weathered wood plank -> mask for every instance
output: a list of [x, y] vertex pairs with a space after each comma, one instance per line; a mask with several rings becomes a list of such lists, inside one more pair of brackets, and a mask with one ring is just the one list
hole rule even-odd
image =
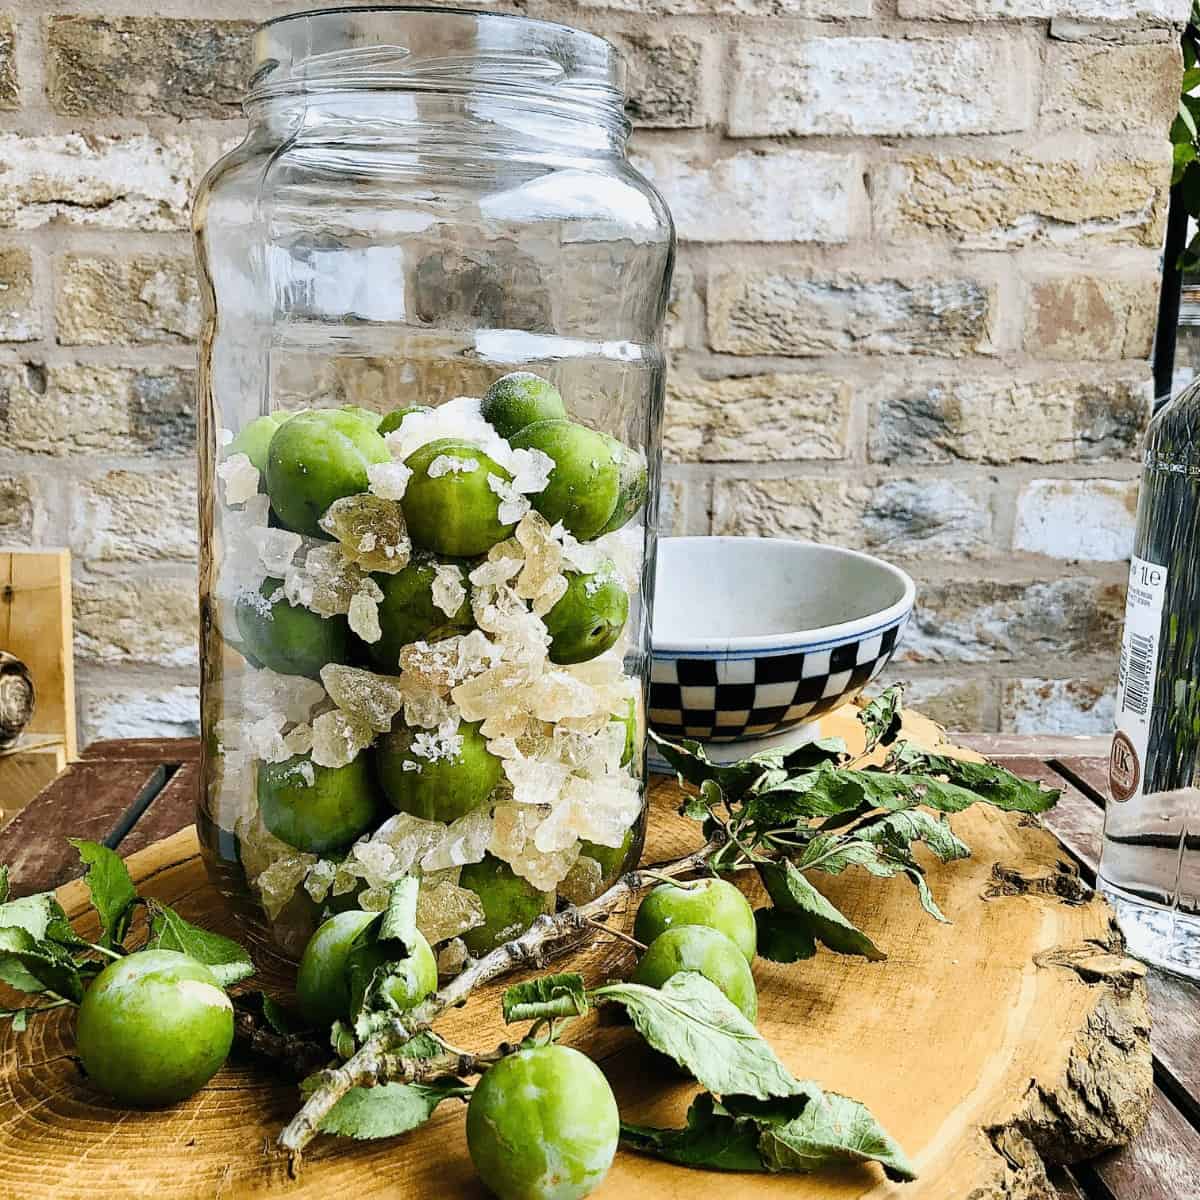
[[197, 738], [147, 738], [143, 739], [105, 739], [92, 742], [81, 752], [82, 759], [104, 759], [116, 761], [141, 760], [151, 760], [157, 762], [172, 762], [199, 761], [201, 741]]
[[1155, 1101], [1147, 1127], [1130, 1145], [1075, 1168], [1081, 1180], [1090, 1189], [1096, 1181], [1116, 1200], [1198, 1200], [1200, 1196], [1200, 1135], [1161, 1091], [1156, 1090]]
[[1035, 757], [1043, 759], [1088, 756], [1107, 757], [1111, 740], [1108, 736], [1048, 734], [1037, 735], [981, 733], [956, 733], [951, 738], [957, 744], [968, 747], [988, 756], [1010, 756]]
[[124, 817], [147, 789], [157, 789], [165, 776], [165, 768], [159, 763], [136, 760], [127, 762], [81, 761], [72, 764], [0, 832], [0, 860], [9, 866], [13, 894], [20, 895], [51, 889], [81, 874], [76, 853], [65, 840], [70, 836], [105, 842], [119, 828]]
[[1086, 867], [1090, 878], [1094, 879], [1099, 853], [1103, 815], [1094, 803], [1068, 780], [1048, 764], [1037, 759], [1022, 757], [1005, 757], [995, 759], [1001, 765], [1024, 777], [1038, 780], [1047, 786], [1060, 789], [1062, 794], [1058, 804], [1051, 810], [1041, 816], [1041, 820], [1071, 854]]
[[195, 761], [182, 763], [120, 843], [119, 850], [122, 855], [133, 853], [169, 836], [194, 823], [200, 783], [199, 764]]
[[1063, 768], [1077, 779], [1102, 802], [1107, 802], [1109, 794], [1109, 757], [1082, 756], [1080, 757], [1064, 757], [1059, 760]]

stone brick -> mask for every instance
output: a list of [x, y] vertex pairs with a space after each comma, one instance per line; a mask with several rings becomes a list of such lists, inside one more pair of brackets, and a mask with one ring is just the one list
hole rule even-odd
[[748, 536], [781, 536], [835, 543], [897, 557], [958, 560], [991, 554], [992, 518], [988, 502], [961, 482], [933, 479], [895, 479], [873, 484], [858, 484], [836, 478], [790, 478], [739, 480], [718, 479], [715, 484], [713, 533]]
[[1179, 101], [1182, 60], [1179, 43], [1100, 46], [1051, 40], [1048, 44], [1040, 113], [1043, 126], [1106, 133], [1143, 130], [1159, 136], [1170, 127]]
[[197, 587], [194, 579], [129, 578], [76, 581], [73, 600], [76, 656], [85, 663], [116, 665], [194, 666], [197, 662]]
[[199, 117], [241, 117], [240, 103], [251, 71], [251, 38], [254, 22], [125, 17], [63, 16], [50, 18], [47, 34], [47, 94], [52, 107], [64, 115], [111, 115], [129, 117], [164, 115], [187, 119]]
[[37, 483], [31, 477], [19, 475], [1, 475], [0, 480], [0, 545], [31, 545], [34, 540], [39, 511]]
[[658, 529], [660, 536], [681, 536], [691, 531], [687, 529], [687, 510], [688, 486], [686, 481], [681, 479], [664, 479], [660, 485], [659, 502]]
[[70, 539], [74, 552], [91, 561], [130, 561], [166, 559], [195, 559], [198, 546], [196, 489], [193, 470], [172, 469], [166, 464], [149, 472], [115, 469], [97, 477], [79, 481], [71, 490]]
[[901, 17], [919, 20], [944, 20], [957, 21], [1038, 19], [1064, 17], [1087, 21], [1121, 22], [1163, 22], [1182, 24], [1187, 21], [1190, 10], [1190, 0], [1137, 0], [1133, 3], [1116, 3], [1112, 0], [899, 0], [898, 12]]
[[1055, 733], [1073, 735], [1110, 735], [1115, 727], [1115, 687], [1114, 683], [1080, 679], [1056, 680], [1021, 678], [1004, 682], [1000, 714], [1001, 731], [1019, 734]]
[[39, 340], [41, 333], [41, 317], [34, 300], [33, 265], [29, 252], [24, 247], [4, 246], [0, 248], [0, 342], [22, 342]]
[[193, 259], [159, 255], [142, 255], [126, 258], [67, 255], [60, 263], [56, 311], [59, 343], [71, 345], [124, 345], [190, 342], [197, 336], [200, 322], [199, 292]]
[[707, 379], [675, 372], [669, 375], [664, 433], [666, 454], [677, 461], [746, 462], [789, 460], [839, 459], [846, 456], [851, 391], [845, 382], [826, 375], [770, 374], [739, 378]]
[[815, 356], [838, 353], [955, 355], [987, 351], [994, 294], [992, 286], [972, 279], [869, 279], [853, 273], [819, 273], [801, 267], [765, 269], [736, 269], [718, 273], [710, 280], [708, 298], [708, 329], [711, 348], [728, 353]]
[[1066, 247], [1084, 240], [1133, 243], [1158, 249], [1162, 240], [1170, 169], [1169, 147], [1164, 138], [1161, 158], [1147, 158], [1125, 153], [1072, 159], [1050, 153], [1041, 159], [1014, 151], [1002, 159], [955, 155], [913, 155], [888, 164], [878, 172], [873, 187], [879, 231], [893, 240], [923, 239], [932, 233], [944, 234], [969, 248], [1004, 250], [1034, 242]]
[[812, 37], [802, 39], [776, 36], [768, 38], [740, 38], [734, 44], [728, 131], [734, 136], [814, 135], [880, 135], [925, 136], [1006, 132], [1028, 128], [1032, 117], [1030, 81], [1038, 66], [1032, 42], [1006, 37], [905, 38], [891, 37]]
[[1157, 275], [1137, 278], [1080, 274], [1035, 281], [1029, 285], [1029, 299], [1025, 322], [1024, 341], [1026, 351], [1034, 358], [1081, 362], [1150, 357], [1157, 314], [1159, 279]]
[[196, 686], [164, 685], [157, 688], [129, 687], [101, 688], [86, 687], [81, 694], [81, 740], [85, 745], [97, 739], [163, 737], [196, 737], [199, 733], [199, 690]]
[[153, 452], [162, 455], [181, 455], [193, 452], [195, 435], [195, 413], [192, 372], [163, 367], [125, 368], [73, 365], [45, 367], [29, 363], [22, 365], [0, 365], [0, 449], [58, 456], [84, 451], [112, 454]]
[[7, 14], [0, 14], [0, 110], [12, 110], [19, 107], [19, 86], [17, 70], [15, 36], [11, 17]]
[[722, 15], [756, 17], [791, 17], [815, 19], [840, 19], [871, 16], [873, 10], [871, 0], [579, 0], [580, 7], [643, 13], [653, 17], [673, 15]]
[[905, 689], [904, 702], [906, 708], [919, 713], [952, 730], [967, 731], [979, 731], [987, 728], [989, 684], [982, 680], [955, 678], [910, 678], [903, 668], [890, 665], [879, 680], [879, 684], [903, 683]]
[[660, 188], [671, 210], [681, 240], [699, 242], [800, 242], [845, 243], [855, 227], [855, 213], [866, 202], [856, 156], [799, 150], [741, 152], [707, 165], [691, 159], [686, 151], [663, 146], [635, 155], [633, 164]]
[[949, 381], [927, 378], [884, 383], [878, 391], [869, 452], [875, 462], [946, 463], [959, 460], [995, 463], [1120, 460], [1133, 458], [1149, 415], [1149, 385], [1140, 373], [1103, 375], [1090, 379], [1077, 373], [1057, 378], [1025, 381], [1009, 376], [993, 378], [964, 374]]
[[1068, 662], [1073, 656], [1117, 654], [1124, 615], [1124, 586], [1084, 576], [1046, 581], [1003, 581], [987, 579], [955, 579], [918, 585], [918, 605], [897, 657], [899, 663], [1010, 662], [1032, 658], [1048, 662]]
[[1037, 479], [1025, 484], [1018, 495], [1013, 550], [1069, 560], [1098, 561], [1123, 561], [1132, 553], [1139, 483], [1134, 480], [1087, 479]]
[[197, 178], [196, 150], [185, 140], [174, 137], [157, 138], [142, 134], [116, 136], [69, 134], [38, 136], [0, 132], [0, 227], [32, 229], [56, 222], [70, 225], [153, 231], [187, 229], [190, 200]]
[[702, 78], [703, 42], [681, 35], [628, 34], [611, 38], [627, 56], [626, 112], [635, 126], [657, 128], [691, 128], [706, 124]]
[[700, 304], [696, 291], [694, 276], [686, 264], [676, 263], [672, 278], [666, 313], [666, 345], [672, 349], [682, 349], [689, 344], [689, 332], [700, 319], [698, 315]]

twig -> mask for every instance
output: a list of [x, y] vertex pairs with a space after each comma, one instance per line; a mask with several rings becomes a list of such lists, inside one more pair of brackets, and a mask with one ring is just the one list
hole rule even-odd
[[644, 952], [647, 948], [646, 944], [620, 930], [616, 929], [597, 919], [591, 919], [585, 923], [593, 928], [628, 944], [640, 952]]
[[[353, 1088], [391, 1081], [415, 1069], [414, 1063], [426, 1063], [437, 1060], [413, 1060], [398, 1052], [409, 1039], [431, 1028], [434, 1022], [445, 1010], [464, 1004], [475, 988], [523, 967], [540, 967], [550, 955], [570, 948], [597, 918], [613, 911], [624, 900], [662, 877], [673, 879], [699, 869], [724, 842], [723, 834], [693, 853], [643, 872], [637, 869], [621, 877], [610, 889], [587, 904], [537, 918], [527, 931], [474, 962], [428, 1000], [372, 1036], [347, 1062], [323, 1072], [318, 1085], [279, 1135], [278, 1145], [289, 1154], [293, 1173], [297, 1170], [303, 1151], [337, 1102]], [[467, 1056], [476, 1062], [487, 1056]]]

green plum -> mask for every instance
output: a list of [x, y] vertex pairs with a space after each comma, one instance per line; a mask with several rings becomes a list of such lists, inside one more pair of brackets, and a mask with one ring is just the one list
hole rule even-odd
[[578, 1200], [595, 1190], [607, 1174], [616, 1151], [620, 1127], [618, 1109], [609, 1084], [597, 1066], [578, 1050], [552, 1043], [521, 1050], [501, 1060], [481, 1077], [470, 1100], [465, 1124], [470, 1157], [485, 1186], [501, 1200]]
[[437, 751], [434, 758], [417, 753], [422, 741], [439, 737], [436, 733], [400, 725], [378, 740], [375, 756], [376, 767], [383, 792], [394, 808], [425, 820], [450, 822], [484, 804], [503, 777], [503, 761], [488, 750], [486, 740], [480, 732], [480, 723], [460, 722], [456, 732], [461, 738], [461, 746], [448, 757]]
[[380, 813], [380, 804], [365, 753], [361, 753], [349, 763], [339, 767], [327, 767], [314, 763], [308, 755], [297, 755], [278, 763], [260, 762], [258, 772], [258, 797], [263, 823], [272, 834], [301, 851], [318, 854], [346, 847], [373, 826]]
[[368, 490], [367, 466], [392, 461], [387, 445], [372, 425], [354, 413], [336, 408], [301, 412], [281, 425], [272, 436], [267, 457], [266, 476], [272, 511], [283, 526], [295, 532], [323, 539], [325, 535], [318, 522], [330, 505], [337, 499]]
[[489, 482], [489, 475], [506, 484], [513, 480], [510, 474], [475, 445], [446, 437], [421, 446], [408, 457], [405, 464], [413, 473], [401, 502], [409, 533], [415, 545], [452, 557], [470, 557], [486, 553], [492, 546], [510, 535], [516, 523], [502, 523], [499, 516], [500, 497]]
[[613, 448], [618, 445], [612, 438], [571, 421], [558, 419], [537, 421], [520, 430], [510, 441], [514, 448], [535, 449], [546, 453], [555, 463], [545, 490], [531, 498], [536, 509], [552, 524], [559, 522], [580, 541], [590, 541], [602, 532], [613, 516], [620, 494], [620, 467]]
[[619, 637], [628, 617], [629, 597], [610, 562], [593, 574], [566, 572], [567, 589], [543, 619], [551, 639], [549, 657], [554, 663], [565, 665], [588, 661], [612, 647]]
[[601, 890], [607, 890], [625, 870], [631, 869], [634, 864], [626, 864], [636, 835], [636, 827], [631, 825], [618, 848], [606, 846], [586, 840], [580, 840], [580, 855], [595, 860], [601, 868]]
[[478, 958], [527, 929], [539, 915], [553, 911], [555, 899], [553, 892], [542, 892], [514, 873], [508, 864], [487, 853], [480, 862], [463, 866], [460, 876], [459, 885], [476, 893], [484, 909], [485, 922], [461, 935], [470, 954]]
[[[269, 444], [278, 426], [296, 414], [283, 411], [275, 411], [256, 418], [246, 424], [229, 445], [224, 448], [221, 457], [228, 457], [240, 453], [246, 454], [261, 475], [266, 471]], [[260, 481], [260, 491], [265, 491], [265, 485]]]
[[614, 439], [612, 443], [619, 467], [619, 489], [617, 503], [612, 515], [602, 530], [602, 534], [613, 532], [627, 524], [644, 506], [648, 490], [648, 475], [646, 457], [639, 451], [628, 447]]
[[350, 1013], [357, 1007], [376, 970], [389, 961], [394, 961], [394, 969], [384, 990], [400, 1012], [409, 1011], [437, 989], [438, 973], [436, 957], [426, 938], [417, 930], [408, 956], [397, 961], [393, 959], [394, 951], [377, 941], [369, 938], [352, 947], [347, 959], [347, 967], [351, 1001]]
[[[330, 663], [345, 663], [348, 659], [351, 635], [346, 617], [341, 615], [325, 618], [303, 606], [293, 606], [282, 595], [282, 580], [267, 578], [256, 594], [239, 596], [235, 610], [238, 629], [241, 636], [243, 653], [276, 672], [318, 679], [321, 668]], [[271, 601], [278, 592], [280, 598]]]
[[[373, 577], [384, 594], [378, 608], [381, 638], [368, 646], [368, 652], [377, 669], [386, 673], [394, 673], [397, 669], [399, 653], [403, 646], [422, 640], [432, 642], [471, 629], [474, 625], [469, 596], [451, 617], [433, 602], [432, 587], [438, 563], [430, 557], [415, 559], [396, 574], [378, 574]], [[456, 563], [464, 588], [469, 593], [466, 568]]]
[[376, 429], [380, 426], [382, 419], [382, 414], [358, 405], [349, 404], [340, 406], [340, 411], [352, 414]]
[[412, 405], [392, 410], [383, 417], [378, 426], [378, 431], [382, 436], [399, 428], [406, 416], [416, 413], [428, 413], [434, 411], [430, 407], [422, 405]]
[[559, 391], [548, 380], [529, 372], [514, 372], [501, 377], [490, 386], [482, 399], [481, 414], [503, 438], [509, 438], [533, 422], [550, 419], [566, 419], [567, 412]]
[[[349, 1020], [355, 1004], [377, 967], [389, 960], [389, 953], [367, 931], [380, 914], [351, 909], [332, 916], [318, 928], [306, 946], [298, 968], [296, 987], [297, 1000], [302, 1013], [316, 1027], [326, 1027], [336, 1020]], [[437, 988], [436, 960], [426, 939], [418, 933], [409, 957], [403, 960], [389, 988], [389, 995], [401, 1010], [409, 1009]]]
[[740, 948], [723, 933], [705, 926], [677, 925], [666, 930], [650, 943], [632, 975], [632, 981], [656, 988], [660, 987], [672, 976], [682, 971], [693, 971], [702, 974], [721, 990], [749, 1021], [753, 1022], [757, 1014], [757, 993], [749, 965]]
[[306, 945], [298, 967], [296, 982], [296, 998], [301, 1013], [314, 1027], [325, 1028], [336, 1020], [348, 1018], [351, 1004], [347, 960], [356, 939], [380, 914], [350, 909], [332, 916], [320, 925]]
[[91, 1082], [123, 1104], [140, 1107], [158, 1107], [173, 1104], [191, 1095], [211, 1079], [224, 1062], [232, 1044], [234, 1030], [233, 1007], [212, 970], [190, 956], [170, 950], [144, 950], [110, 962], [95, 978], [83, 996], [76, 1019], [77, 1051]]
[[752, 963], [756, 954], [757, 932], [753, 909], [743, 893], [730, 881], [710, 877], [679, 885], [664, 883], [657, 886], [644, 898], [638, 910], [633, 935], [641, 942], [650, 943], [669, 928], [680, 926], [705, 926], [724, 934], [740, 949], [747, 961]]

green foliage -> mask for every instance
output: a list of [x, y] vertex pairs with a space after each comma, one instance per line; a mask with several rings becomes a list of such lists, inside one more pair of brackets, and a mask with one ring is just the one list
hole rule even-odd
[[[696, 742], [656, 743], [683, 781], [700, 789], [684, 801], [680, 812], [703, 823], [707, 834], [723, 831], [726, 843], [710, 860], [716, 871], [756, 867], [772, 902], [756, 913], [760, 955], [776, 962], [794, 962], [813, 956], [818, 946], [879, 961], [885, 953], [805, 878], [808, 873], [838, 874], [854, 866], [882, 879], [901, 876], [912, 882], [922, 907], [938, 921], [946, 919], [935, 901], [914, 848], [919, 843], [944, 863], [970, 854], [941, 814], [959, 813], [977, 802], [1018, 813], [1041, 813], [1053, 806], [1059, 795], [993, 764], [966, 762], [926, 750], [902, 738], [902, 689], [888, 689], [858, 711], [867, 750], [854, 760], [841, 739], [825, 739], [788, 751], [769, 751], [729, 765], [712, 764]], [[883, 766], [858, 765], [867, 752], [887, 750]]]
[[718, 1100], [708, 1092], [698, 1095], [687, 1113], [687, 1125], [681, 1129], [663, 1129], [622, 1124], [622, 1140], [629, 1148], [682, 1165], [728, 1171], [809, 1173], [838, 1166], [877, 1161], [891, 1180], [912, 1181], [916, 1173], [899, 1146], [862, 1104], [804, 1081], [794, 1095], [765, 1101], [729, 1094]]
[[[472, 1089], [455, 1078], [448, 1077], [428, 1084], [387, 1083], [368, 1088], [359, 1087], [352, 1089], [337, 1102], [321, 1123], [320, 1132], [363, 1140], [398, 1136], [427, 1122], [444, 1100], [455, 1098], [467, 1100]], [[317, 1085], [318, 1077], [311, 1077], [301, 1085], [302, 1094], [308, 1095]]]
[[178, 951], [186, 954], [209, 967], [223, 987], [229, 987], [254, 973], [254, 966], [247, 951], [238, 943], [224, 936], [191, 924], [169, 907], [152, 901], [150, 905], [152, 916], [150, 948]]
[[108, 948], [122, 942], [128, 930], [137, 896], [136, 891], [123, 861], [112, 849], [95, 842], [72, 838], [68, 840], [78, 853], [81, 861], [87, 866], [85, 880], [93, 907], [99, 916], [102, 933], [101, 944]]
[[658, 989], [632, 983], [614, 983], [596, 989], [590, 994], [594, 1000], [619, 1003], [625, 1008], [639, 1034], [654, 1048], [668, 1055], [706, 1087], [717, 1093], [735, 1093], [763, 1097], [790, 1095], [796, 1082], [757, 1030], [712, 982], [694, 971], [676, 973]]
[[[1178, 189], [1173, 201], [1180, 201], [1191, 218], [1200, 220], [1200, 133], [1200, 96], [1194, 94], [1200, 87], [1200, 3], [1193, 3], [1190, 21], [1183, 33], [1182, 46], [1184, 66], [1178, 110], [1170, 130], [1173, 153], [1172, 185]], [[1180, 271], [1193, 271], [1200, 267], [1200, 232], [1181, 253], [1178, 262]]]
[[586, 1015], [590, 1007], [582, 976], [577, 973], [567, 972], [537, 978], [508, 987], [502, 997], [502, 1009], [505, 1022], [534, 1021]]

